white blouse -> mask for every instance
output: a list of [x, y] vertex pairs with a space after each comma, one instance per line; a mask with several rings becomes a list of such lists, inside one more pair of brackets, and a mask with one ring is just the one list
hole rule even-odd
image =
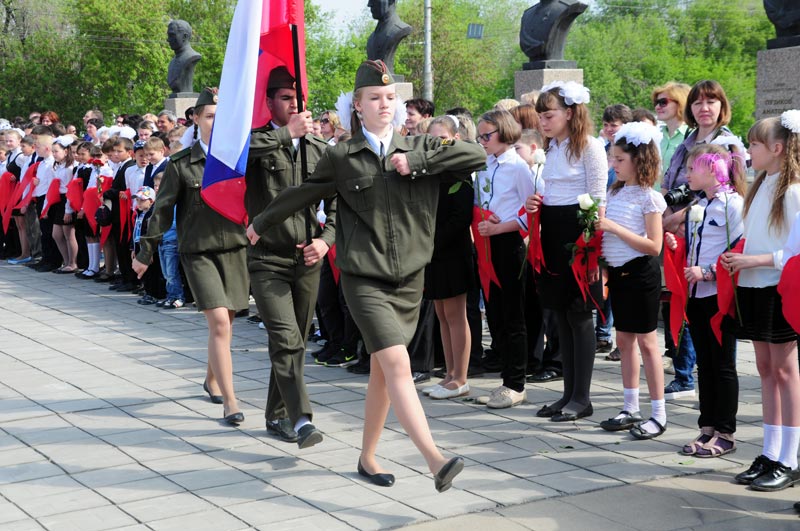
[[788, 260], [793, 257], [800, 254], [800, 211], [796, 216], [787, 240], [783, 248], [783, 253], [781, 263], [781, 270]]
[[570, 159], [567, 150], [569, 143], [568, 137], [559, 144], [555, 138], [551, 140], [546, 156], [546, 160], [542, 174], [545, 185], [543, 203], [548, 206], [562, 206], [578, 204], [577, 197], [582, 194], [587, 193], [604, 205], [606, 200], [606, 189], [608, 178], [608, 163], [606, 153], [602, 141], [593, 137], [588, 137], [588, 143], [579, 159]]
[[[67, 186], [74, 176], [73, 171], [74, 167], [74, 163], [68, 166], [59, 164], [54, 170], [54, 178], [58, 179], [59, 183], [59, 193], [63, 195], [67, 193]], [[74, 212], [70, 205], [69, 201], [65, 201], [65, 213], [70, 214]]]
[[[696, 238], [694, 227], [695, 223], [689, 222], [686, 225], [687, 253], [687, 265], [692, 266], [699, 266], [704, 269], [717, 262], [719, 256], [726, 251], [729, 238], [732, 245], [742, 236], [744, 226], [742, 217], [744, 202], [743, 198], [734, 192], [730, 193], [719, 192], [711, 201], [704, 197], [696, 203], [704, 209], [703, 223], [697, 223]], [[716, 295], [717, 291], [716, 281], [698, 281], [691, 290], [691, 296], [695, 298], [702, 298]]]
[[[647, 237], [645, 215], [653, 213], [662, 214], [666, 208], [666, 203], [662, 195], [651, 188], [646, 188], [636, 185], [627, 185], [609, 194], [606, 211], [606, 217], [639, 236]], [[615, 234], [604, 232], [602, 245], [603, 255], [610, 266], [618, 268], [631, 260], [646, 255], [634, 249]]]
[[796, 183], [789, 186], [784, 197], [784, 219], [779, 227], [771, 227], [769, 217], [778, 180], [779, 174], [767, 175], [754, 197], [744, 221], [744, 235], [746, 239], [744, 247], [744, 254], [752, 255], [773, 254], [773, 265], [765, 267], [750, 268], [741, 270], [739, 277], [739, 285], [746, 287], [761, 287], [776, 286], [780, 278], [780, 270], [783, 265], [783, 247], [796, 215], [800, 210], [800, 184]]
[[37, 168], [35, 177], [39, 179], [39, 183], [34, 190], [34, 196], [37, 197], [45, 196], [52, 180], [55, 176], [53, 169], [54, 161], [53, 157], [51, 156], [43, 160]]
[[487, 169], [478, 173], [475, 182], [475, 203], [491, 211], [500, 218], [501, 223], [516, 219], [521, 228], [527, 230], [527, 214], [519, 214], [527, 197], [534, 194], [534, 186], [531, 175], [531, 169], [512, 147], [497, 157], [490, 155], [487, 159]]

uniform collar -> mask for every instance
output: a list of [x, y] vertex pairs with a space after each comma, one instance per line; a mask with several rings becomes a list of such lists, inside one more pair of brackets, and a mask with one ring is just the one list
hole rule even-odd
[[192, 146], [191, 150], [190, 159], [190, 163], [195, 163], [202, 160], [205, 160], [206, 154], [201, 144], [201, 142], [198, 138], [198, 141]]
[[[396, 151], [403, 152], [413, 151], [413, 143], [410, 137], [406, 137], [398, 134], [393, 131], [388, 150], [384, 155], [387, 157]], [[368, 140], [363, 129], [356, 131], [352, 139], [347, 142], [349, 153], [355, 153], [364, 149], [375, 150]], [[375, 151], [376, 154], [380, 152]]]

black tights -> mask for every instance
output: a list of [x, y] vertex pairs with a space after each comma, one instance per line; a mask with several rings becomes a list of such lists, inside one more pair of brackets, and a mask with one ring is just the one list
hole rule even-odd
[[565, 410], [575, 413], [582, 412], [590, 403], [590, 388], [592, 377], [595, 357], [596, 341], [592, 311], [574, 312], [562, 310], [554, 310], [558, 329], [559, 345], [563, 365], [564, 391], [561, 399], [550, 406], [556, 410]]

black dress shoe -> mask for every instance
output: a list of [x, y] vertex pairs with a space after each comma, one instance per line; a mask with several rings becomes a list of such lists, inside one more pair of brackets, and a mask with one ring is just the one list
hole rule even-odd
[[417, 384], [429, 381], [430, 379], [430, 372], [412, 372], [412, 377], [414, 384]]
[[224, 417], [224, 421], [228, 424], [233, 426], [237, 426], [242, 423], [245, 419], [243, 412], [233, 413], [228, 415]]
[[747, 470], [736, 475], [734, 479], [737, 483], [742, 484], [749, 485], [757, 478], [771, 469], [776, 463], [763, 455], [758, 455]]
[[449, 489], [452, 485], [452, 480], [464, 469], [464, 462], [462, 457], [454, 457], [443, 466], [434, 476], [435, 482], [435, 487], [438, 492], [443, 492]]
[[356, 374], [365, 375], [370, 373], [370, 362], [368, 357], [360, 359], [358, 363], [347, 367], [347, 371]]
[[590, 404], [580, 412], [574, 413], [567, 411], [562, 411], [552, 416], [550, 419], [553, 422], [566, 422], [575, 421], [582, 418], [590, 416], [593, 414], [593, 406]]
[[297, 444], [300, 449], [306, 449], [322, 442], [323, 438], [322, 433], [315, 428], [313, 424], [306, 424], [297, 431]]
[[775, 462], [774, 466], [768, 471], [758, 477], [750, 483], [750, 488], [757, 491], [764, 491], [769, 492], [782, 490], [793, 485], [800, 480], [800, 469], [793, 470], [779, 462]]
[[542, 418], [550, 418], [556, 415], [561, 413], [561, 410], [555, 409], [548, 405], [544, 405], [536, 414], [536, 416]]
[[637, 424], [643, 421], [643, 419], [639, 411], [632, 414], [624, 410], [619, 414], [625, 417], [618, 418], [614, 417], [603, 421], [599, 424], [601, 428], [607, 431], [616, 431], [629, 430]]
[[796, 512], [800, 513], [800, 502], [796, 502], [793, 506]]
[[298, 438], [298, 435], [293, 428], [291, 421], [287, 418], [282, 418], [266, 422], [266, 426], [267, 432], [276, 436], [286, 442], [297, 442]]
[[386, 473], [382, 473], [370, 474], [364, 469], [359, 459], [357, 470], [358, 470], [359, 475], [368, 479], [373, 485], [384, 487], [390, 487], [394, 485], [395, 481], [394, 475]]
[[[629, 431], [632, 436], [640, 440], [647, 440], [655, 438], [661, 435], [666, 431], [666, 427], [660, 423], [655, 419], [651, 417], [648, 421], [641, 422], [632, 427]], [[658, 432], [650, 432], [644, 429], [642, 426], [648, 422], [652, 422], [658, 428]]]
[[531, 383], [542, 383], [563, 380], [563, 376], [559, 373], [555, 371], [551, 370], [545, 370], [531, 375], [526, 378], [526, 382]]
[[212, 395], [212, 394], [207, 384], [207, 379], [203, 384], [203, 388], [204, 390], [208, 395], [212, 403], [218, 404], [222, 404], [224, 402], [223, 397], [224, 396], [218, 395]]

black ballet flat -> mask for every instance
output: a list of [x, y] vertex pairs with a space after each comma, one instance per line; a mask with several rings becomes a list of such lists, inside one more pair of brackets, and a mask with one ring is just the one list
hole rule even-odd
[[434, 476], [436, 490], [441, 493], [449, 489], [452, 485], [452, 480], [464, 469], [464, 461], [462, 457], [454, 457], [443, 466]]
[[580, 412], [574, 413], [567, 411], [562, 411], [555, 415], [549, 419], [553, 422], [569, 422], [573, 421], [593, 415], [593, 406], [590, 404]]
[[358, 474], [367, 479], [374, 485], [384, 487], [390, 487], [394, 485], [395, 481], [394, 475], [386, 473], [382, 473], [370, 474], [364, 469], [359, 459], [357, 468]]
[[233, 413], [224, 417], [224, 421], [228, 424], [233, 426], [237, 426], [244, 422], [245, 418], [244, 414], [241, 412], [236, 412], [238, 413]]
[[212, 394], [207, 384], [207, 379], [203, 384], [203, 388], [204, 390], [208, 395], [212, 403], [217, 404], [221, 404], [225, 401], [223, 401], [223, 396], [219, 395], [212, 395]]
[[542, 418], [549, 418], [561, 413], [561, 410], [555, 409], [548, 405], [544, 405], [536, 414], [536, 416]]

